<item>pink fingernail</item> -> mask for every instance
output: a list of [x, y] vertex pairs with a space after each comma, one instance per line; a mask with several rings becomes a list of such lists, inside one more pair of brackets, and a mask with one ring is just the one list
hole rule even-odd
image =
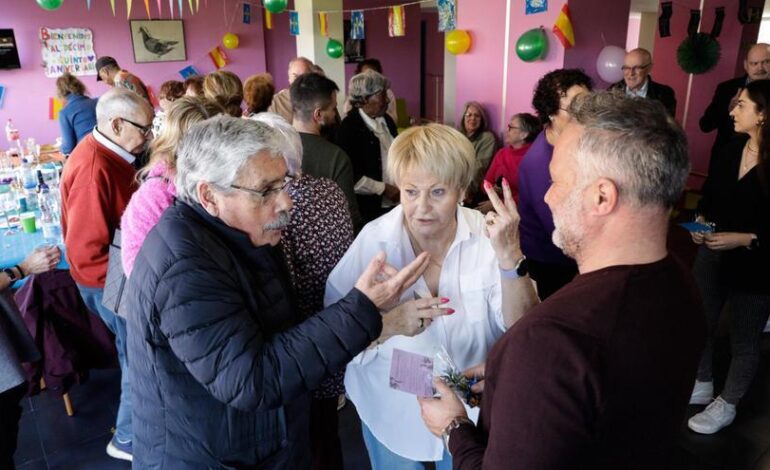
[[450, 301], [450, 299], [445, 297], [443, 297], [440, 299], [441, 303], [446, 303]]
[[484, 187], [487, 191], [488, 190], [493, 186], [488, 182], [490, 181], [484, 180]]
[[451, 315], [451, 314], [455, 313], [455, 310], [451, 308], [447, 309], [447, 315]]
[[504, 186], [509, 186], [509, 184], [506, 178], [504, 177], [503, 176], [502, 181]]

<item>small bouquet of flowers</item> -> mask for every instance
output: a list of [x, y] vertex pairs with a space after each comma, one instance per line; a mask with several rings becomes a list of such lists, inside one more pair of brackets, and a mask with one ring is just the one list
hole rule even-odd
[[477, 378], [469, 378], [464, 375], [461, 370], [457, 367], [449, 356], [446, 350], [442, 347], [435, 355], [434, 360], [434, 375], [437, 376], [455, 392], [455, 394], [471, 408], [479, 406], [481, 398], [481, 396], [470, 389], [479, 381]]

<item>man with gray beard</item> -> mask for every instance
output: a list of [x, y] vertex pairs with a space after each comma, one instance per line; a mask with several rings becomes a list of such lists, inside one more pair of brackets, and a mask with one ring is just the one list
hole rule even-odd
[[705, 323], [700, 299], [690, 273], [666, 252], [669, 212], [679, 198], [689, 171], [685, 134], [656, 101], [603, 92], [578, 96], [569, 108], [573, 118], [557, 141], [549, 170], [553, 182], [544, 199], [554, 215], [554, 243], [577, 262], [580, 274], [511, 327], [493, 348], [486, 363], [465, 373], [483, 379], [479, 425], [473, 425], [455, 394], [440, 381], [434, 382], [441, 398], [420, 399], [425, 423], [434, 434], [445, 436], [456, 469], [559, 469], [563, 468], [634, 469], [666, 468], [685, 413], [705, 337]]

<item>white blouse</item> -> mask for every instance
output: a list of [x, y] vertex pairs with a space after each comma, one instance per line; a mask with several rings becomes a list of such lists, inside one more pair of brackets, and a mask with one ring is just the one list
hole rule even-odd
[[[458, 206], [456, 235], [443, 263], [439, 281], [438, 296], [451, 299], [445, 306], [454, 309], [455, 313], [437, 318], [424, 332], [414, 337], [394, 336], [380, 345], [362, 352], [348, 364], [345, 377], [347, 393], [355, 405], [362, 420], [380, 442], [397, 454], [414, 461], [437, 461], [443, 457], [443, 442], [428, 431], [421, 418], [419, 405], [414, 395], [391, 389], [389, 384], [392, 350], [396, 348], [432, 357], [443, 347], [460, 370], [483, 362], [494, 343], [504, 332], [501, 302], [501, 280], [496, 256], [488, 238], [483, 235], [484, 220], [481, 212]], [[388, 213], [366, 225], [329, 277], [326, 285], [325, 304], [330, 304], [342, 298], [351, 289], [370, 261], [380, 250], [386, 253], [388, 263], [400, 269], [416, 258], [404, 224], [402, 207], [398, 206]], [[414, 299], [415, 293], [421, 297], [430, 296], [425, 280], [421, 278], [400, 297], [402, 302]], [[477, 407], [470, 414], [474, 422], [478, 416]]]

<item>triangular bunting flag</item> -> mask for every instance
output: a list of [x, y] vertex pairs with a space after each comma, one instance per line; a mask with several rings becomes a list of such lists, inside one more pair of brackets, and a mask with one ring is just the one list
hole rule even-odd
[[328, 38], [328, 20], [327, 13], [325, 12], [320, 12], [318, 13], [319, 21], [319, 26], [320, 34], [323, 36], [327, 36]]
[[365, 39], [364, 14], [364, 10], [356, 10], [351, 13], [351, 23], [350, 38], [355, 40], [360, 39]]
[[575, 46], [575, 39], [570, 16], [568, 5], [564, 4], [559, 14], [553, 27], [553, 31], [565, 49]]
[[195, 12], [193, 4], [193, 0], [188, 0], [188, 3], [191, 14], [194, 14]]
[[90, 12], [91, 4], [91, 0], [86, 0], [87, 2], [87, 8]]
[[271, 12], [267, 10], [264, 10], [265, 26], [266, 29], [271, 30], [273, 29], [273, 25], [272, 16]]
[[113, 16], [115, 16], [115, 0], [110, 0], [111, 7]]
[[127, 10], [127, 19], [130, 19], [131, 12], [132, 6], [132, 0], [126, 0]]
[[162, 18], [162, 0], [157, 0], [158, 17], [161, 18]]
[[170, 15], [173, 20], [174, 18], [174, 12], [173, 1], [175, 0], [169, 0], [169, 5]]
[[393, 6], [389, 12], [388, 23], [389, 37], [398, 37], [405, 36], [405, 12], [403, 6]]
[[223, 67], [227, 64], [228, 59], [224, 51], [218, 46], [209, 51], [209, 55], [216, 69], [219, 69]]
[[178, 0], [178, 10], [180, 18], [183, 18], [183, 0]]
[[151, 13], [150, 9], [149, 0], [144, 0], [145, 8], [147, 13], [148, 19], [151, 19]]
[[295, 36], [299, 35], [299, 17], [297, 11], [289, 11], [290, 34]]

